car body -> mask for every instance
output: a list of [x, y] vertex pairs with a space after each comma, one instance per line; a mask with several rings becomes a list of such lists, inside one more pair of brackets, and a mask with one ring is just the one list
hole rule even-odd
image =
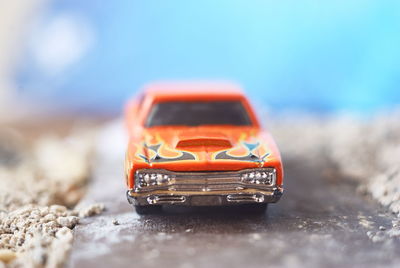
[[129, 101], [125, 110], [125, 122], [130, 136], [125, 161], [125, 170], [128, 201], [135, 206], [138, 213], [143, 214], [167, 204], [171, 204], [199, 206], [248, 204], [265, 210], [267, 203], [277, 202], [283, 193], [283, 171], [281, 158], [277, 147], [269, 132], [262, 129], [250, 103], [238, 86], [228, 83], [157, 83], [146, 86], [141, 94]]

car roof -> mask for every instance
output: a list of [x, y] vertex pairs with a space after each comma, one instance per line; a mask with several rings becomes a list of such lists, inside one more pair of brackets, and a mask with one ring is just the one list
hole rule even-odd
[[153, 99], [173, 99], [174, 97], [179, 98], [194, 98], [198, 97], [203, 98], [208, 96], [212, 98], [213, 97], [236, 98], [243, 98], [244, 94], [240, 86], [236, 84], [229, 82], [159, 82], [155, 83], [149, 84], [144, 87], [144, 95]]

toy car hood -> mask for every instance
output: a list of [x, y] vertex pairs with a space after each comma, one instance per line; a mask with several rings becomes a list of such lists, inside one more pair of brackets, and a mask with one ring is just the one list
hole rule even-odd
[[144, 130], [142, 135], [141, 142], [129, 144], [135, 149], [129, 151], [135, 154], [130, 156], [136, 169], [143, 168], [154, 168], [165, 169], [173, 171], [207, 171], [230, 170], [239, 170], [247, 168], [267, 167], [274, 167], [281, 171], [280, 156], [275, 144], [269, 134], [265, 133], [260, 133], [259, 130], [251, 127], [215, 127], [211, 126], [187, 127], [175, 127], [155, 127]]

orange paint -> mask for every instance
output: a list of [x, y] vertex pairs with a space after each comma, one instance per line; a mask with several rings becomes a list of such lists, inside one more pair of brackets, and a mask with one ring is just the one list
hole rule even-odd
[[[132, 189], [134, 185], [134, 175], [136, 170], [146, 168], [166, 169], [172, 171], [233, 171], [250, 168], [267, 167], [274, 167], [277, 172], [277, 186], [283, 186], [283, 171], [281, 159], [278, 149], [272, 137], [267, 131], [260, 128], [259, 122], [248, 100], [237, 86], [229, 84], [200, 83], [196, 84], [175, 83], [165, 83], [163, 84], [153, 84], [146, 87], [141, 95], [129, 101], [125, 110], [125, 121], [129, 136], [129, 143], [126, 156], [125, 167], [128, 188]], [[165, 126], [145, 127], [146, 120], [153, 106], [158, 103], [165, 102], [196, 101], [200, 102], [219, 101], [240, 101], [250, 117], [251, 126], [210, 125], [190, 126]], [[254, 155], [254, 160], [238, 160], [249, 155]], [[226, 159], [217, 158], [223, 154]], [[250, 151], [251, 146], [245, 144], [253, 145], [254, 149]]]

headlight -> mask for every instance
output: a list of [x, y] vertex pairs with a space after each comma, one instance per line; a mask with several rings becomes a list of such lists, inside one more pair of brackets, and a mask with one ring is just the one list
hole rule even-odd
[[272, 169], [261, 169], [252, 171], [244, 172], [241, 174], [241, 178], [242, 182], [246, 183], [255, 184], [274, 185], [275, 183], [276, 177], [276, 173], [275, 169], [270, 168]]
[[168, 184], [171, 179], [171, 176], [167, 174], [156, 172], [147, 171], [145, 172], [137, 173], [136, 180], [136, 185], [139, 187], [145, 187], [155, 185], [164, 185]]

